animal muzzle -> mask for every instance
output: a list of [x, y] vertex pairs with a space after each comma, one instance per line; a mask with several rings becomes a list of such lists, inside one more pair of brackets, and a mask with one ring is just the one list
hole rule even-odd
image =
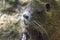
[[28, 25], [30, 21], [31, 17], [30, 14], [26, 13], [27, 14], [23, 13], [22, 17], [22, 21], [23, 21], [25, 25]]
[[31, 11], [33, 10], [29, 7], [25, 9], [22, 14], [22, 18], [23, 22], [27, 25], [29, 24], [32, 16], [33, 11]]

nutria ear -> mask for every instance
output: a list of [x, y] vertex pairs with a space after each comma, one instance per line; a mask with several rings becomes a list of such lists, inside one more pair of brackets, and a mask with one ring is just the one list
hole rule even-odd
[[50, 4], [48, 2], [45, 6], [48, 12], [50, 9]]

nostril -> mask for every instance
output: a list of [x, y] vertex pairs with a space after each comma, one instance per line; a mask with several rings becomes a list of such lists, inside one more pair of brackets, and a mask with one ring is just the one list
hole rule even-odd
[[28, 19], [28, 16], [24, 14], [23, 17], [27, 19]]

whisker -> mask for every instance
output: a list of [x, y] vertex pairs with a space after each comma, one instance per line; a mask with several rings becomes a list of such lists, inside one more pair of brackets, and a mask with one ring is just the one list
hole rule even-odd
[[[49, 39], [49, 36], [46, 29], [44, 28], [43, 27], [43, 26], [38, 23], [38, 22], [34, 20], [33, 23], [35, 26], [38, 25], [37, 27], [33, 27], [37, 29], [42, 33], [44, 31]], [[40, 30], [40, 28], [41, 28], [41, 29]], [[43, 30], [43, 31], [42, 32], [42, 30]]]

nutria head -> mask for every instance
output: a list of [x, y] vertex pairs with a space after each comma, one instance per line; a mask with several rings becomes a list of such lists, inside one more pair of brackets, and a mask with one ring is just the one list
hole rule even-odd
[[40, 19], [41, 17], [39, 16], [43, 16], [40, 14], [44, 14], [42, 13], [46, 10], [44, 9], [49, 10], [50, 9], [50, 5], [47, 3], [43, 4], [45, 3], [33, 2], [29, 4], [28, 4], [26, 8], [25, 9], [22, 14], [22, 18], [23, 22], [27, 25], [34, 21], [35, 19], [35, 21], [39, 21], [40, 23]]

